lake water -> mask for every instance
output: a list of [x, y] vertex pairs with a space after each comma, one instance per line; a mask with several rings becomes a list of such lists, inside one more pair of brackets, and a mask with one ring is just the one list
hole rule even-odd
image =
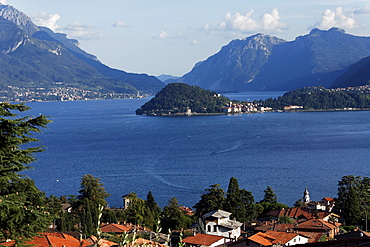
[[[319, 200], [325, 197], [335, 197], [337, 192], [337, 182], [345, 175], [370, 176], [370, 111], [342, 112], [266, 113], [235, 115], [186, 117], [160, 117], [136, 116], [134, 111], [149, 99], [26, 103], [34, 109], [29, 113], [49, 115], [53, 121], [43, 133], [36, 136], [48, 150], [37, 155], [38, 161], [32, 164], [35, 169], [26, 172], [47, 195], [65, 195], [78, 194], [81, 178], [85, 174], [91, 174], [96, 177], [100, 177], [106, 189], [111, 195], [107, 200], [111, 206], [122, 207], [122, 195], [135, 191], [139, 197], [145, 199], [148, 191], [152, 190], [155, 200], [163, 207], [171, 197], [176, 197], [181, 204], [192, 207], [210, 185], [219, 184], [226, 192], [229, 179], [234, 176], [238, 179], [240, 187], [252, 192], [256, 201], [261, 200], [267, 186], [271, 186], [277, 195], [279, 202], [292, 206], [295, 201], [303, 197], [303, 191], [307, 187], [313, 200]], [[258, 92], [226, 95], [233, 99], [256, 99], [279, 96], [283, 92]]]

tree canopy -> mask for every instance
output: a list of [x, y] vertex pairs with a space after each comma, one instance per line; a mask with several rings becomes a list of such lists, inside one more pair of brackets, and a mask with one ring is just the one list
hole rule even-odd
[[319, 87], [308, 87], [290, 91], [279, 97], [275, 99], [269, 98], [265, 100], [255, 101], [254, 103], [275, 109], [283, 109], [284, 106], [295, 105], [303, 106], [304, 110], [317, 109], [332, 109], [355, 108], [370, 108], [370, 95], [368, 90], [364, 90], [361, 88], [346, 91], [344, 90], [327, 89], [323, 87], [317, 86]]
[[44, 150], [43, 146], [34, 147], [28, 144], [26, 148], [22, 148], [26, 144], [40, 141], [34, 137], [34, 133], [39, 133], [41, 128], [45, 128], [50, 121], [46, 116], [40, 115], [36, 117], [30, 116], [19, 117], [19, 112], [23, 112], [31, 109], [23, 104], [18, 104], [0, 103], [0, 239], [13, 239], [17, 241], [25, 240], [31, 237], [36, 236], [38, 232], [45, 230], [50, 220], [49, 213], [45, 208], [45, 194], [38, 189], [30, 178], [21, 175], [18, 173], [31, 168], [30, 163], [36, 160], [33, 155]]
[[197, 86], [192, 86], [182, 83], [171, 83], [164, 88], [153, 98], [138, 109], [137, 108], [136, 114], [143, 115], [143, 114], [152, 115], [158, 115], [180, 113], [185, 113], [190, 108], [192, 112], [201, 113], [220, 113], [224, 104], [231, 102], [228, 98], [218, 95], [218, 93], [203, 89]]

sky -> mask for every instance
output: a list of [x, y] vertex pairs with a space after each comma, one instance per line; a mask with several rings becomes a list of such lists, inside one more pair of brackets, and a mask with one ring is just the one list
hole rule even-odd
[[134, 73], [144, 73], [157, 76], [163, 74], [181, 76], [189, 72], [196, 63], [204, 60], [216, 53], [233, 39], [242, 39], [258, 33], [268, 34], [291, 41], [298, 36], [306, 35], [314, 28], [325, 30], [335, 27], [343, 28], [349, 34], [364, 36], [370, 36], [370, 1], [342, 0], [313, 0], [309, 1], [267, 0], [104, 0], [0, 0], [1, 4], [9, 4], [31, 17], [35, 24], [48, 27], [54, 31], [67, 34], [68, 38], [77, 39], [81, 48], [87, 52], [93, 54], [103, 63], [111, 67]]

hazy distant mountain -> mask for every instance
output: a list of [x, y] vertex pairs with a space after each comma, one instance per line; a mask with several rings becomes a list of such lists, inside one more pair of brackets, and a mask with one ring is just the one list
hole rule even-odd
[[305, 87], [320, 85], [329, 87], [338, 76], [349, 66], [361, 59], [370, 55], [370, 37], [360, 37], [347, 34], [342, 30], [337, 28], [333, 28], [327, 31], [314, 29], [307, 35], [297, 37], [294, 41], [289, 42], [268, 35], [258, 34], [242, 40], [235, 40], [223, 47], [218, 53], [195, 65], [193, 69], [182, 77], [180, 81], [192, 85], [197, 85], [207, 89], [219, 91], [273, 90], [290, 90]]
[[176, 80], [180, 78], [181, 77], [175, 76], [164, 74], [160, 74], [162, 75], [156, 76], [156, 77], [163, 82], [167, 83], [166, 82], [166, 80]]
[[205, 61], [197, 63], [192, 70], [181, 78], [182, 82], [192, 85], [197, 85], [207, 89], [221, 91], [236, 91], [243, 90], [246, 84], [250, 82], [261, 72], [260, 70], [267, 62], [272, 53], [272, 48], [276, 45], [286, 42], [287, 41], [271, 36], [262, 34], [258, 34], [242, 40], [234, 40], [224, 47], [216, 54], [210, 57]]
[[76, 87], [81, 89], [94, 90], [107, 93], [111, 92], [133, 94], [137, 94], [138, 90], [151, 93], [159, 91], [165, 84], [153, 76], [149, 76], [145, 74], [134, 74], [115, 69], [110, 68], [98, 61], [94, 55], [89, 54], [78, 47], [78, 40], [68, 39], [65, 34], [55, 33], [49, 29], [42, 27], [38, 27], [33, 23], [29, 17], [11, 6], [0, 4], [0, 85], [5, 89], [11, 87], [52, 87], [56, 85], [69, 86]]
[[369, 85], [370, 83], [370, 56], [365, 58], [364, 58], [359, 61], [348, 68], [348, 70], [346, 71], [337, 78], [331, 86], [332, 88], [341, 87], [354, 87], [358, 86]]

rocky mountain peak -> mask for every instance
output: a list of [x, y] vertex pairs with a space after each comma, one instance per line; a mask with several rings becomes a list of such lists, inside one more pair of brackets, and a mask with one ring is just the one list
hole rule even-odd
[[0, 16], [7, 20], [12, 22], [19, 26], [22, 29], [28, 34], [26, 35], [32, 36], [35, 32], [39, 31], [39, 28], [32, 22], [31, 18], [24, 14], [24, 13], [9, 5], [0, 4]]

